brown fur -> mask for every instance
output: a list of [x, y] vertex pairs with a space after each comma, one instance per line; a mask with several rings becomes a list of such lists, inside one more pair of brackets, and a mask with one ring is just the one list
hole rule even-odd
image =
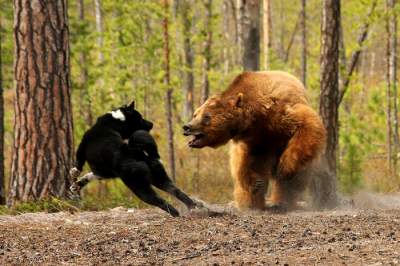
[[308, 178], [303, 172], [312, 162], [317, 159], [325, 144], [325, 130], [319, 116], [310, 106], [306, 97], [303, 85], [294, 77], [286, 73], [277, 71], [267, 71], [265, 72], [245, 72], [239, 75], [223, 93], [213, 97], [196, 110], [193, 120], [188, 124], [187, 135], [203, 134], [205, 136], [189, 143], [192, 147], [201, 148], [205, 146], [217, 147], [232, 140], [231, 159], [231, 169], [235, 184], [234, 197], [239, 208], [248, 208], [263, 209], [268, 181], [273, 180], [271, 199], [274, 204], [283, 205], [289, 208], [293, 207], [299, 193], [303, 191], [308, 183]]

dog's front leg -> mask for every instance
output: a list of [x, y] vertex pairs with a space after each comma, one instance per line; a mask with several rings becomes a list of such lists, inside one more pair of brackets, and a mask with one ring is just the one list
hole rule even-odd
[[70, 187], [71, 192], [75, 193], [79, 193], [79, 191], [91, 181], [96, 179], [98, 180], [102, 179], [102, 177], [94, 174], [91, 171], [83, 176], [78, 180], [75, 181]]

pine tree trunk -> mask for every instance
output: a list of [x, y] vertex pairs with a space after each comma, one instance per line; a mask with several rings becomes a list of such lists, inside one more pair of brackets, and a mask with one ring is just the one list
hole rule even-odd
[[[81, 116], [85, 118], [87, 124], [92, 126], [93, 122], [93, 118], [91, 102], [90, 96], [88, 90], [87, 81], [88, 83], [88, 77], [87, 56], [85, 51], [81, 51], [79, 55], [80, 67], [80, 78], [79, 82], [80, 92], [80, 100], [79, 98]], [[77, 4], [79, 19], [82, 24], [85, 23], [85, 17], [84, 0], [77, 0]]]
[[263, 0], [263, 44], [264, 64], [264, 69], [267, 70], [268, 70], [268, 60], [269, 56], [268, 56], [270, 44], [269, 37], [269, 29], [270, 31], [269, 22], [270, 21], [269, 14], [269, 0]]
[[306, 4], [306, 0], [301, 0], [301, 21], [300, 19], [301, 34], [301, 79], [305, 87], [306, 87], [307, 79], [307, 37], [306, 33], [307, 31], [307, 27], [306, 20], [307, 22]]
[[[346, 77], [347, 64], [346, 49], [344, 41], [342, 20], [341, 22], [340, 20], [339, 31], [339, 35], [340, 33], [339, 40], [339, 88], [343, 88], [344, 80]], [[339, 100], [340, 102], [340, 97]]]
[[183, 0], [181, 4], [183, 35], [185, 67], [184, 73], [185, 79], [183, 89], [184, 97], [183, 120], [187, 121], [192, 118], [194, 107], [193, 101], [194, 83], [194, 76], [193, 71], [194, 59], [194, 55], [191, 32], [192, 30], [192, 23], [191, 4], [190, 0]]
[[[275, 41], [276, 47], [276, 52], [279, 58], [283, 61], [285, 56], [285, 50], [284, 46], [285, 42], [285, 36], [287, 33], [285, 27], [285, 22], [286, 18], [285, 13], [284, 1], [278, 1], [279, 3], [279, 9], [275, 10], [279, 12], [276, 12], [278, 16], [279, 24], [279, 35], [276, 42]], [[276, 22], [275, 27], [276, 28], [278, 28], [278, 26]]]
[[[183, 66], [184, 64], [184, 58], [183, 45], [183, 41], [178, 41], [179, 40], [181, 40], [182, 31], [181, 27], [175, 26], [175, 38], [177, 41], [174, 42], [175, 44], [175, 49], [177, 52], [177, 65], [179, 66]], [[181, 15], [182, 1], [180, 0], [173, 0], [172, 5], [172, 12], [171, 25], [178, 25], [181, 21]], [[183, 120], [182, 116], [183, 112], [181, 113], [178, 112], [178, 108], [177, 103], [176, 101], [172, 101], [172, 109], [174, 113], [175, 111], [175, 119], [177, 123], [181, 123]], [[178, 67], [177, 69], [177, 73], [179, 80], [185, 80], [185, 75], [183, 67]], [[182, 86], [182, 90], [184, 90], [184, 83]]]
[[205, 0], [206, 17], [205, 21], [206, 27], [206, 38], [204, 46], [203, 73], [203, 84], [201, 98], [201, 103], [203, 103], [208, 99], [209, 95], [210, 88], [209, 87], [209, 80], [208, 73], [210, 69], [211, 60], [211, 56], [212, 34], [212, 0]]
[[239, 44], [239, 30], [238, 28], [240, 23], [238, 21], [238, 14], [239, 14], [238, 10], [237, 5], [240, 0], [226, 0], [229, 2], [229, 6], [230, 6], [233, 23], [232, 22], [234, 29], [234, 40], [236, 45], [238, 46]]
[[104, 61], [104, 55], [102, 50], [104, 41], [103, 38], [104, 31], [103, 30], [103, 24], [102, 11], [101, 6], [102, 8], [101, 0], [95, 0], [95, 11], [96, 27], [96, 31], [98, 35], [97, 38], [97, 44], [100, 50], [99, 55], [99, 59], [100, 63], [103, 63]]
[[[229, 44], [230, 40], [229, 23], [230, 13], [229, 2], [228, 0], [224, 0], [223, 3], [222, 11], [223, 21], [223, 30], [224, 42]], [[229, 71], [230, 67], [230, 51], [229, 46], [231, 45], [224, 45], [223, 50], [223, 55], [224, 65], [223, 63], [224, 74], [227, 75]]]
[[69, 181], [68, 174], [73, 158], [73, 139], [70, 88], [69, 35], [67, 15], [67, 0], [61, 0], [47, 1], [45, 5], [40, 0], [23, 0], [15, 2], [14, 38], [15, 42], [15, 76], [16, 88], [15, 109], [14, 142], [10, 185], [9, 204], [13, 204], [17, 201], [35, 200], [52, 196], [66, 196]]
[[175, 158], [174, 141], [174, 137], [172, 117], [172, 95], [173, 91], [170, 84], [170, 61], [169, 56], [170, 52], [169, 47], [169, 34], [168, 29], [169, 23], [168, 19], [169, 15], [169, 7], [168, 0], [163, 0], [164, 3], [165, 15], [163, 22], [164, 34], [164, 65], [165, 71], [164, 82], [166, 86], [167, 90], [166, 95], [166, 117], [167, 121], [168, 143], [169, 165], [172, 179], [175, 180]]
[[3, 87], [3, 72], [2, 51], [2, 47], [3, 37], [1, 33], [2, 32], [1, 17], [0, 19], [0, 205], [4, 205], [6, 203], [5, 200], [5, 183], [4, 162], [4, 108]]
[[322, 119], [327, 131], [327, 143], [324, 155], [330, 174], [323, 178], [321, 186], [317, 188], [323, 197], [319, 203], [320, 206], [332, 207], [337, 204], [336, 186], [336, 168], [338, 137], [338, 106], [339, 86], [338, 82], [339, 72], [339, 67], [338, 63], [339, 57], [339, 38], [340, 8], [340, 1], [336, 0], [323, 0], [322, 22], [321, 27], [322, 34], [321, 53], [321, 83], [320, 106], [320, 112]]
[[244, 5], [243, 0], [237, 0], [236, 3], [236, 18], [237, 38], [237, 63], [239, 64], [243, 64], [242, 59], [243, 61], [244, 37], [243, 31], [244, 11]]
[[325, 126], [326, 126], [328, 135], [326, 153], [331, 171], [336, 173], [336, 149], [338, 138], [338, 98], [339, 94], [338, 81], [338, 59], [339, 31], [340, 9], [340, 3], [336, 0], [323, 0], [322, 32], [321, 59], [321, 84], [320, 107], [320, 112]]
[[393, 174], [397, 174], [397, 155], [399, 151], [399, 141], [398, 122], [397, 83], [397, 20], [396, 13], [394, 9], [396, 2], [395, 0], [387, 0], [388, 9], [391, 13], [388, 19], [388, 51], [389, 49], [388, 58], [388, 91], [390, 91], [389, 96], [391, 96], [393, 104], [392, 117], [393, 121], [392, 128], [393, 139], [392, 162]]
[[243, 53], [242, 62], [244, 70], [250, 70], [255, 71], [260, 69], [260, 14], [260, 0], [246, 0], [243, 4], [244, 11], [244, 15], [242, 23], [243, 45]]
[[273, 5], [272, 7], [273, 2], [274, 1], [270, 0], [268, 2], [268, 40], [269, 38], [268, 43], [269, 47], [267, 47], [271, 50], [274, 46], [273, 41], [274, 43], [274, 38], [271, 37], [275, 36], [273, 34], [273, 12], [272, 14]]

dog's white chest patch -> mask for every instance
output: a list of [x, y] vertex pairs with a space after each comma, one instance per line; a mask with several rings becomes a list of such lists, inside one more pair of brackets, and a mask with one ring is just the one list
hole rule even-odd
[[127, 120], [126, 119], [125, 115], [124, 115], [120, 109], [119, 109], [115, 111], [112, 111], [110, 112], [113, 118], [123, 121]]

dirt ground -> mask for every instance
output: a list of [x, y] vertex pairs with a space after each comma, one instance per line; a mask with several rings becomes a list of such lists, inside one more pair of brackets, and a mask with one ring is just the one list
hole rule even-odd
[[362, 208], [343, 209], [326, 212], [299, 211], [283, 215], [265, 213], [239, 213], [230, 211], [218, 217], [207, 217], [202, 212], [188, 213], [184, 217], [173, 218], [154, 208], [141, 210], [118, 208], [103, 212], [53, 213], [24, 214], [16, 216], [0, 216], [0, 265], [188, 265], [360, 265], [400, 265], [400, 209], [365, 207], [380, 203], [373, 199]]

